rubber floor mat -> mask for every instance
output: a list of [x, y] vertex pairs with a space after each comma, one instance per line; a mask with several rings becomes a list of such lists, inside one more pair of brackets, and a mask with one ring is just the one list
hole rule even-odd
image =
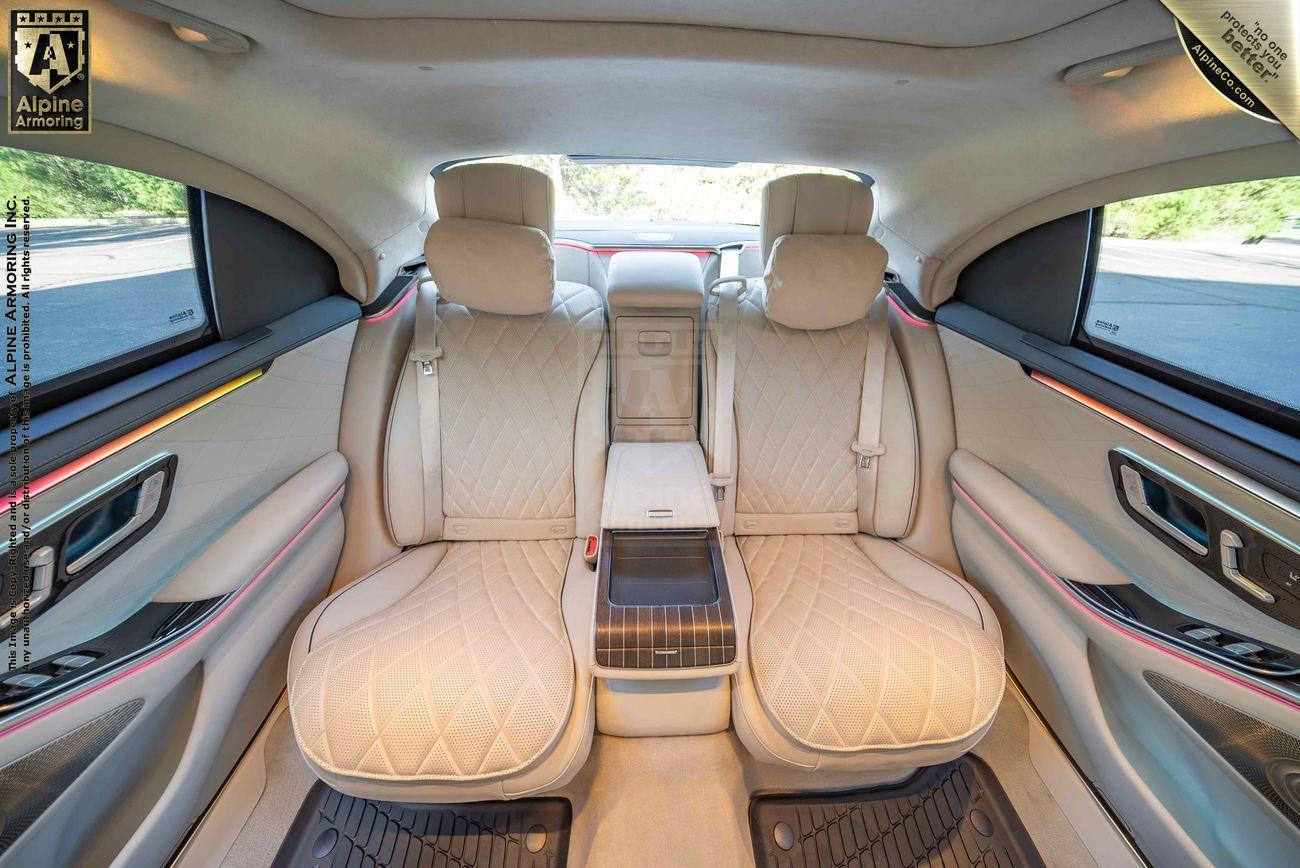
[[1044, 866], [1043, 861], [992, 771], [979, 758], [967, 756], [948, 764], [927, 768], [905, 783], [888, 788], [836, 793], [758, 796], [750, 801], [750, 822], [757, 865], [775, 868], [830, 868], [834, 866], [885, 866], [892, 868], [935, 865], [956, 868], [967, 866]]
[[307, 795], [273, 863], [276, 868], [312, 868], [330, 866], [389, 866], [393, 868], [423, 868], [427, 866], [455, 866], [459, 868], [558, 868], [566, 863], [572, 810], [567, 798], [543, 798], [449, 805], [424, 805], [383, 802], [346, 796], [318, 781]]

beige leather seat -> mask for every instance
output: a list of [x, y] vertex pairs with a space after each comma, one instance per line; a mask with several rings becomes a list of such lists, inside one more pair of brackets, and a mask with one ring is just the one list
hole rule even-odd
[[[733, 720], [742, 742], [760, 760], [812, 769], [899, 770], [948, 761], [973, 746], [990, 726], [1004, 688], [1001, 633], [989, 605], [963, 580], [927, 562], [892, 540], [906, 535], [913, 519], [917, 486], [917, 433], [905, 374], [891, 341], [885, 348], [880, 396], [882, 453], [864, 471], [855, 453], [869, 341], [886, 339], [888, 315], [881, 289], [886, 253], [867, 233], [872, 214], [872, 191], [856, 181], [821, 174], [776, 179], [764, 191], [762, 241], [767, 270], [763, 279], [749, 281], [735, 315], [734, 453], [723, 521], [735, 531], [726, 550], [738, 620], [749, 629], [733, 691]], [[716, 298], [710, 309], [710, 386], [716, 419], [718, 353], [727, 339]]]
[[589, 286], [555, 281], [550, 240], [554, 196], [549, 178], [528, 168], [471, 164], [440, 175], [434, 188], [440, 217], [429, 231], [425, 254], [439, 293], [434, 320], [432, 288], [421, 289], [413, 348], [392, 403], [385, 460], [387, 511], [393, 538], [408, 549], [387, 565], [331, 596], [306, 618], [295, 639], [289, 667], [290, 705], [295, 735], [306, 760], [323, 780], [347, 794], [401, 801], [446, 802], [518, 797], [562, 786], [580, 769], [589, 749], [594, 719], [591, 680], [585, 654], [575, 662], [573, 637], [589, 636], [592, 575], [574, 538], [598, 531], [607, 429], [605, 321], [602, 298]]

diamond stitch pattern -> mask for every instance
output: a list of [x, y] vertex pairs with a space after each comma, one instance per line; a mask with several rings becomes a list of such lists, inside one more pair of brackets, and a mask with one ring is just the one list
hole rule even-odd
[[850, 448], [856, 437], [867, 336], [866, 320], [829, 330], [809, 331], [788, 328], [766, 319], [762, 282], [752, 282], [740, 303], [737, 335], [735, 395], [738, 448], [737, 512], [747, 513], [801, 514], [857, 511], [855, 457]]
[[450, 517], [519, 519], [572, 517], [575, 513], [573, 482], [574, 421], [581, 390], [601, 343], [605, 326], [602, 300], [592, 287], [557, 281], [551, 311], [535, 316], [502, 316], [450, 304], [439, 304], [438, 342], [444, 353], [439, 369], [443, 498], [444, 513]]
[[529, 766], [556, 740], [568, 719], [573, 699], [575, 669], [561, 610], [561, 592], [572, 543], [566, 540], [453, 543], [428, 579], [389, 609], [361, 620], [324, 639], [306, 656], [290, 687], [292, 719], [300, 746], [316, 764], [333, 773], [379, 780], [479, 780], [506, 776]]
[[912, 747], [961, 741], [985, 725], [996, 711], [1004, 685], [1003, 656], [999, 644], [979, 624], [941, 604], [916, 593], [882, 573], [846, 535], [758, 536], [736, 538], [754, 590], [750, 653], [756, 690], [770, 716], [793, 738], [811, 749], [841, 752]]

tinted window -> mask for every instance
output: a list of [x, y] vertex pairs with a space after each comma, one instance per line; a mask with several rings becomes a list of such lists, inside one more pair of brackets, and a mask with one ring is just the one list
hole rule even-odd
[[1105, 208], [1096, 272], [1082, 326], [1087, 337], [1099, 344], [1127, 351], [1225, 387], [1294, 409], [1300, 409], [1300, 245], [1300, 178], [1285, 178], [1199, 188], [1118, 202]]
[[[0, 187], [6, 199], [29, 200], [31, 272], [30, 278], [31, 368], [33, 386], [62, 382], [80, 373], [100, 373], [118, 360], [139, 357], [142, 352], [170, 350], [206, 332], [207, 318], [195, 262], [187, 188], [182, 184], [136, 172], [91, 162], [0, 147]], [[21, 246], [22, 205], [17, 220]]]

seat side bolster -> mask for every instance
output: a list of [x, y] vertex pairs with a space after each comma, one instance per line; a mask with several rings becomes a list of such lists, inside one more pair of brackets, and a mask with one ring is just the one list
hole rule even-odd
[[606, 454], [609, 427], [608, 408], [608, 378], [609, 374], [608, 335], [607, 329], [593, 360], [580, 394], [575, 423], [573, 450], [573, 473], [575, 500], [576, 536], [599, 535], [603, 500]]
[[325, 599], [306, 616], [298, 629], [291, 649], [288, 670], [288, 682], [291, 686], [302, 662], [310, 651], [328, 637], [354, 623], [388, 608], [413, 591], [435, 570], [447, 552], [447, 544], [438, 543], [420, 547], [402, 553], [382, 564], [369, 574], [356, 580]]
[[895, 541], [877, 538], [866, 535], [857, 535], [854, 540], [858, 548], [882, 573], [917, 594], [943, 604], [957, 613], [977, 623], [1002, 647], [1001, 631], [996, 617], [991, 607], [978, 591], [961, 578], [931, 563]]

